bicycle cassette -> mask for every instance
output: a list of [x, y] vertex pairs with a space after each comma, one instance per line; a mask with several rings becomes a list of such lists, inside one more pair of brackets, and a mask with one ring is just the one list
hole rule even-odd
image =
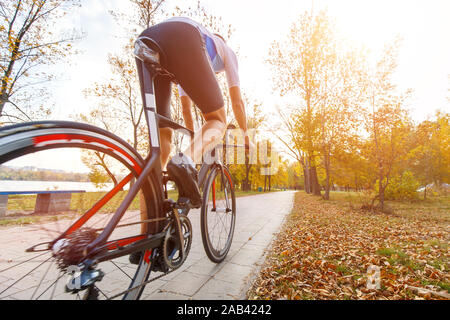
[[61, 270], [66, 270], [70, 266], [79, 264], [84, 258], [84, 251], [87, 245], [93, 241], [97, 238], [98, 234], [94, 229], [84, 228], [85, 229], [78, 230], [71, 234], [66, 238], [62, 239], [55, 243], [52, 249], [53, 255], [56, 260], [58, 265]]

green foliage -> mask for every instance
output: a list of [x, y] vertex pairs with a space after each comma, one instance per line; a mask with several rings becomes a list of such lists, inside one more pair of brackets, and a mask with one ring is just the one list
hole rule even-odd
[[94, 183], [97, 188], [101, 188], [105, 186], [106, 184], [111, 182], [111, 180], [108, 175], [104, 173], [102, 169], [98, 167], [94, 167], [88, 175], [91, 182]]
[[[418, 181], [410, 171], [407, 171], [402, 174], [396, 176], [391, 179], [385, 191], [385, 200], [409, 200], [418, 199], [418, 195], [417, 191], [421, 184]], [[376, 185], [376, 190], [378, 193], [378, 182]]]

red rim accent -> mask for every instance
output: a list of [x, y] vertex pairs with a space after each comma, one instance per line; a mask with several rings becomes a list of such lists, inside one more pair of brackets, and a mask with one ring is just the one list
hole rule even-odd
[[76, 134], [53, 134], [49, 135], [39, 136], [33, 138], [34, 145], [37, 146], [40, 144], [53, 144], [50, 142], [54, 141], [55, 145], [61, 143], [61, 141], [65, 141], [69, 142], [75, 140], [81, 140], [84, 142], [89, 144], [94, 143], [100, 143], [108, 148], [116, 151], [127, 158], [133, 164], [133, 168], [139, 173], [141, 173], [142, 169], [134, 159], [126, 152], [115, 145], [107, 141], [94, 137]]

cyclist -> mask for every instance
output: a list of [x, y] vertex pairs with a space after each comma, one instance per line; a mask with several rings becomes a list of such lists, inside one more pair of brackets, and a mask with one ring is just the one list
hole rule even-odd
[[[174, 17], [151, 27], [142, 32], [141, 36], [150, 38], [158, 44], [165, 56], [162, 66], [174, 75], [179, 85], [179, 89], [185, 123], [187, 128], [193, 131], [194, 127], [192, 119], [191, 106], [193, 101], [201, 111], [205, 120], [205, 124], [194, 136], [189, 147], [182, 153], [178, 154], [168, 162], [171, 148], [173, 129], [164, 127], [160, 128], [161, 150], [161, 163], [163, 168], [167, 167], [168, 174], [176, 181], [179, 190], [179, 196], [189, 198], [193, 207], [201, 207], [201, 197], [197, 182], [197, 173], [194, 160], [200, 160], [203, 154], [219, 142], [225, 133], [227, 121], [223, 97], [215, 73], [225, 72], [228, 84], [234, 115], [240, 127], [245, 133], [247, 129], [247, 122], [245, 109], [241, 94], [238, 70], [238, 63], [236, 55], [220, 35], [212, 33], [200, 24], [188, 18], [182, 17]], [[164, 75], [159, 75], [154, 79], [156, 104], [160, 115], [170, 118], [171, 79]]]

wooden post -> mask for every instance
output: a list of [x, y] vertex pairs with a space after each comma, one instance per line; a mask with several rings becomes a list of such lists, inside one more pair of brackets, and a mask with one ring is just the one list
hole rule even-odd
[[66, 193], [62, 194], [38, 194], [35, 207], [35, 213], [55, 213], [64, 212], [70, 211], [71, 193]]
[[6, 215], [8, 199], [9, 196], [7, 195], [0, 195], [0, 218], [5, 217]]

